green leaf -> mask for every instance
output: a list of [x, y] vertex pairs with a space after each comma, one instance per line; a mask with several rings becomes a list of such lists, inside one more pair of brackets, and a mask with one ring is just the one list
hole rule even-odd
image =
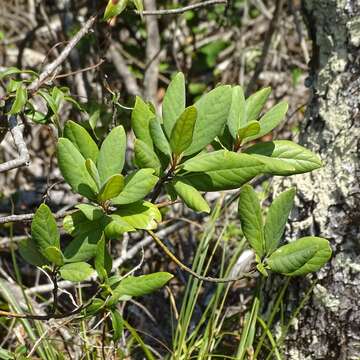
[[61, 267], [60, 270], [60, 274], [63, 279], [68, 280], [74, 282], [79, 282], [83, 281], [87, 279], [93, 274], [94, 270], [88, 263], [82, 262], [77, 262], [75, 263], [67, 264]]
[[230, 86], [225, 85], [223, 86], [219, 86], [203, 96], [194, 105], [197, 110], [197, 118], [193, 135], [193, 140], [191, 146], [186, 150], [185, 155], [191, 155], [203, 149], [207, 145], [211, 143], [222, 131], [228, 117], [231, 104], [232, 91]]
[[110, 177], [107, 181], [102, 187], [99, 193], [98, 197], [98, 201], [101, 202], [112, 199], [116, 197], [120, 194], [123, 189], [125, 184], [124, 179], [124, 178], [121, 174], [117, 174]]
[[112, 259], [108, 251], [105, 236], [102, 236], [101, 240], [99, 241], [97, 245], [97, 249], [95, 259], [95, 268], [98, 274], [101, 281], [103, 281], [107, 278], [111, 271], [112, 267]]
[[4, 78], [5, 77], [22, 73], [28, 73], [37, 76], [36, 72], [35, 72], [31, 70], [22, 70], [15, 67], [9, 67], [4, 71], [0, 72], [0, 80]]
[[244, 234], [250, 245], [255, 251], [258, 256], [261, 257], [264, 255], [264, 237], [263, 222], [259, 200], [256, 193], [250, 185], [244, 185], [241, 189], [239, 200], [238, 210], [242, 229]]
[[188, 149], [192, 142], [194, 129], [196, 123], [197, 115], [197, 111], [194, 106], [190, 106], [184, 110], [184, 111], [177, 120], [172, 130], [170, 140], [170, 146], [174, 154], [179, 155], [183, 153], [187, 149]]
[[30, 238], [22, 240], [19, 244], [19, 252], [23, 259], [27, 262], [32, 265], [41, 267], [41, 266], [49, 264], [48, 260], [37, 250], [37, 245], [33, 239]]
[[113, 331], [114, 331], [112, 340], [116, 343], [121, 337], [124, 329], [124, 324], [123, 319], [119, 311], [115, 309], [116, 310], [111, 310], [111, 319]]
[[135, 231], [135, 228], [128, 223], [124, 220], [123, 220], [121, 216], [114, 214], [113, 214], [109, 216], [109, 222], [106, 226], [104, 232], [105, 230], [105, 234], [108, 239], [119, 239], [124, 233], [132, 231]]
[[88, 204], [79, 204], [75, 206], [77, 208], [83, 213], [88, 220], [93, 221], [97, 220], [103, 217], [104, 216], [104, 212], [103, 211], [100, 207]]
[[123, 126], [118, 126], [111, 130], [111, 131], [102, 143], [98, 157], [97, 166], [101, 182], [103, 184], [113, 175], [120, 174], [123, 168], [125, 160], [126, 142], [126, 135]]
[[71, 187], [74, 191], [90, 199], [95, 199], [95, 194], [97, 191], [97, 187], [93, 179], [89, 174], [85, 165], [85, 160], [75, 146], [71, 141], [65, 138], [60, 138], [58, 142], [57, 149], [58, 164], [62, 174], [65, 180]]
[[[308, 172], [321, 167], [322, 165], [321, 161], [318, 156], [313, 153], [309, 150], [299, 145], [287, 140], [277, 140], [279, 141], [265, 142], [256, 144], [246, 150], [246, 153], [254, 155], [261, 155], [260, 159], [264, 156], [277, 159], [293, 167], [295, 170], [283, 171], [279, 172], [279, 175], [290, 175]], [[277, 173], [271, 172], [275, 175]]]
[[263, 173], [267, 174], [278, 175], [286, 175], [295, 171], [295, 167], [290, 163], [281, 159], [274, 158], [266, 156], [254, 154], [250, 154], [253, 158], [258, 160], [259, 161], [263, 162], [264, 166]]
[[47, 258], [45, 250], [49, 247], [52, 246], [60, 249], [60, 236], [55, 219], [51, 211], [47, 205], [41, 204], [35, 213], [31, 226], [31, 235], [33, 240], [36, 244], [39, 251], [43, 256]]
[[172, 184], [176, 192], [184, 202], [187, 206], [195, 211], [209, 213], [210, 209], [209, 205], [199, 192], [192, 186], [188, 184], [180, 179], [175, 179]]
[[248, 98], [246, 99], [245, 108], [245, 114], [246, 122], [253, 120], [257, 120], [268, 98], [271, 93], [271, 89], [272, 88], [268, 87], [260, 90], [253, 94]]
[[143, 4], [143, 0], [132, 0], [132, 1], [134, 4], [136, 9], [141, 13], [142, 13], [144, 9]]
[[184, 175], [183, 178], [198, 190], [203, 191], [216, 191], [233, 189], [238, 188], [262, 172], [265, 164], [249, 155], [236, 153], [225, 150], [220, 150], [214, 152], [201, 154], [186, 161], [183, 165], [183, 170], [190, 172]]
[[186, 104], [185, 83], [184, 73], [178, 72], [174, 77], [170, 83], [165, 94], [162, 106], [162, 111], [165, 131], [169, 139], [173, 128], [177, 120], [185, 109]]
[[263, 115], [261, 119], [259, 120], [260, 128], [258, 132], [252, 135], [247, 135], [246, 142], [254, 140], [260, 138], [273, 130], [277, 126], [278, 126], [285, 116], [288, 109], [288, 104], [285, 102], [280, 102]]
[[85, 165], [88, 172], [91, 177], [94, 181], [98, 190], [100, 190], [101, 186], [101, 182], [99, 174], [97, 168], [95, 164], [91, 159], [88, 159], [85, 161]]
[[293, 207], [295, 194], [296, 192], [295, 187], [289, 190], [282, 193], [274, 200], [269, 208], [265, 223], [264, 230], [265, 248], [266, 254], [270, 255], [274, 251], [275, 251], [279, 244], [285, 228], [290, 212]]
[[22, 85], [17, 88], [17, 89], [15, 97], [15, 101], [13, 103], [9, 112], [9, 114], [15, 115], [16, 114], [22, 111], [28, 99], [27, 93], [27, 89]]
[[164, 133], [160, 122], [158, 118], [156, 117], [150, 120], [150, 131], [154, 146], [164, 154], [170, 157], [171, 155], [171, 149], [167, 139]]
[[142, 202], [132, 203], [118, 209], [115, 214], [120, 216], [126, 222], [133, 227], [137, 229], [152, 230], [157, 228], [158, 224], [161, 220], [161, 214], [158, 208], [153, 204], [149, 202], [144, 201]]
[[251, 138], [255, 136], [260, 133], [261, 127], [260, 129], [260, 124], [258, 121], [254, 120], [255, 121], [250, 121], [243, 127], [238, 130], [238, 136], [240, 140], [244, 140], [249, 141], [248, 138]]
[[150, 168], [154, 169], [155, 173], [157, 176], [160, 172], [161, 164], [155, 152], [146, 143], [139, 139], [135, 140], [134, 148], [134, 152], [136, 165], [140, 168]]
[[153, 175], [155, 169], [145, 168], [134, 172], [125, 178], [125, 185], [120, 195], [112, 199], [112, 203], [116, 205], [121, 205], [133, 203], [138, 201], [144, 199], [147, 194], [149, 194], [156, 184], [158, 180], [158, 177]]
[[63, 254], [59, 248], [54, 246], [49, 246], [43, 250], [43, 254], [45, 258], [56, 265], [60, 266], [64, 264], [64, 258]]
[[238, 133], [238, 130], [246, 125], [245, 118], [245, 99], [243, 90], [241, 86], [234, 86], [232, 89], [232, 100], [230, 108], [227, 122], [230, 133], [235, 140]]
[[144, 102], [141, 98], [137, 96], [134, 107], [131, 117], [131, 127], [133, 130], [137, 139], [139, 139], [146, 143], [153, 150], [153, 144], [151, 136], [149, 127], [151, 118], [152, 120], [155, 115], [150, 108], [149, 105]]
[[88, 306], [83, 310], [84, 314], [84, 315], [89, 316], [95, 315], [97, 313], [104, 307], [105, 303], [105, 301], [99, 298], [94, 298], [89, 306]]
[[120, 283], [113, 289], [113, 293], [108, 302], [109, 306], [116, 304], [122, 296], [131, 296], [129, 297], [143, 296], [151, 293], [162, 287], [169, 281], [173, 278], [172, 274], [165, 272], [158, 272], [153, 274], [138, 276], [130, 276], [120, 281]]
[[283, 246], [278, 249], [268, 258], [267, 262], [271, 270], [275, 272], [290, 276], [298, 276], [317, 271], [330, 259], [332, 252], [329, 242], [325, 239], [317, 237], [310, 237], [312, 236], [299, 239], [289, 244]]
[[90, 159], [96, 163], [99, 151], [97, 146], [95, 142], [86, 130], [81, 126], [71, 120], [66, 122], [64, 129], [64, 137], [70, 140], [80, 152], [82, 156], [86, 159]]
[[105, 10], [103, 18], [104, 20], [108, 20], [113, 17], [117, 16], [123, 12], [124, 11], [128, 4], [128, 0], [120, 0], [116, 1], [112, 0], [109, 0]]

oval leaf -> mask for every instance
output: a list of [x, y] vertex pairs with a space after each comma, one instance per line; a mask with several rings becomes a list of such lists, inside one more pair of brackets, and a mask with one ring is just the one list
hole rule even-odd
[[139, 139], [137, 139], [136, 138], [134, 147], [135, 161], [137, 166], [141, 168], [150, 168], [154, 169], [155, 173], [155, 174], [159, 174], [161, 166], [161, 164], [155, 152], [146, 143]]
[[232, 100], [228, 118], [227, 122], [230, 133], [235, 140], [238, 134], [238, 130], [246, 125], [245, 118], [245, 99], [243, 90], [241, 86], [234, 86], [232, 89]]
[[22, 85], [17, 88], [17, 89], [15, 97], [15, 101], [13, 103], [9, 112], [9, 113], [13, 115], [18, 113], [21, 112], [25, 105], [28, 99], [27, 93], [27, 89]]
[[162, 152], [164, 154], [170, 157], [171, 155], [171, 149], [167, 139], [164, 133], [160, 122], [158, 118], [154, 117], [151, 121], [150, 119], [150, 131], [153, 142], [156, 148]]
[[39, 266], [48, 265], [49, 261], [37, 250], [37, 245], [34, 241], [34, 240], [30, 238], [22, 240], [19, 244], [19, 252], [23, 259], [30, 264], [35, 266]]
[[125, 181], [124, 183], [124, 178], [121, 174], [117, 174], [110, 177], [107, 181], [102, 187], [100, 191], [98, 196], [98, 200], [99, 202], [103, 202], [114, 198], [120, 194], [124, 187]]
[[246, 99], [245, 108], [245, 114], [246, 122], [254, 120], [257, 120], [268, 98], [271, 93], [271, 89], [272, 88], [268, 87], [260, 90], [256, 92], [250, 96]]
[[94, 269], [88, 264], [84, 262], [77, 262], [75, 263], [67, 264], [61, 267], [60, 270], [60, 274], [63, 279], [68, 280], [74, 282], [79, 282], [83, 281], [87, 279], [94, 273]]

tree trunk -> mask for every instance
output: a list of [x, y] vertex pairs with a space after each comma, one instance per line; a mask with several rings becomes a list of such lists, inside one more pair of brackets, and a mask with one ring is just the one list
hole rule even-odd
[[[296, 326], [292, 327], [285, 343], [286, 359], [315, 359], [360, 360], [360, 192], [359, 187], [360, 161], [359, 157], [360, 133], [360, 2], [356, 0], [303, 0], [303, 11], [313, 43], [313, 50], [310, 75], [307, 81], [312, 90], [312, 95], [303, 127], [300, 136], [299, 142], [320, 155], [324, 164], [323, 168], [312, 173], [296, 176], [278, 181], [279, 188], [297, 187], [297, 200], [295, 212], [292, 216], [287, 234], [289, 240], [308, 235], [318, 235], [330, 240], [334, 254], [328, 265], [313, 277], [319, 279], [308, 302], [296, 320]], [[300, 301], [302, 297], [299, 287], [304, 291], [306, 280], [296, 278], [292, 283], [290, 291]]]

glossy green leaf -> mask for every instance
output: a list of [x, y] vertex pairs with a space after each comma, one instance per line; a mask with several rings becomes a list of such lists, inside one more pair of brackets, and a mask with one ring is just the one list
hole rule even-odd
[[260, 127], [259, 131], [252, 135], [247, 136], [246, 142], [254, 140], [263, 136], [271, 132], [275, 127], [279, 125], [284, 118], [288, 109], [288, 104], [285, 102], [280, 102], [263, 115], [259, 121]]
[[31, 265], [38, 266], [48, 265], [49, 261], [38, 251], [37, 246], [37, 245], [33, 239], [30, 238], [22, 240], [19, 244], [19, 252], [22, 258]]
[[75, 263], [67, 264], [61, 267], [59, 271], [62, 278], [73, 282], [79, 282], [83, 281], [87, 279], [94, 273], [94, 269], [88, 263], [82, 262], [77, 262]]
[[233, 189], [238, 188], [262, 172], [264, 165], [262, 162], [246, 154], [241, 154], [224, 150], [220, 150], [214, 152], [201, 154], [186, 161], [183, 165], [183, 169], [190, 172], [184, 175], [184, 179], [198, 190], [203, 191], [216, 191]]
[[[278, 175], [287, 175], [298, 174], [308, 172], [321, 167], [322, 165], [321, 161], [318, 156], [309, 150], [297, 144], [287, 140], [277, 140], [279, 141], [265, 142], [256, 144], [246, 150], [246, 153], [256, 155], [262, 155], [258, 158], [260, 159], [264, 156], [280, 160], [294, 168], [294, 170], [284, 171], [280, 171]], [[276, 176], [277, 172], [271, 172]]]
[[36, 244], [38, 249], [43, 256], [47, 257], [45, 253], [46, 248], [53, 246], [60, 249], [60, 236], [55, 219], [51, 211], [47, 205], [41, 204], [35, 213], [31, 226], [31, 235], [33, 240]]
[[75, 206], [81, 211], [88, 220], [92, 221], [97, 220], [103, 217], [104, 215], [102, 208], [89, 204], [79, 204]]
[[164, 154], [170, 157], [171, 155], [171, 149], [168, 141], [164, 133], [160, 122], [158, 118], [154, 117], [156, 118], [151, 119], [150, 122], [150, 131], [154, 146]]
[[143, 199], [149, 194], [156, 184], [158, 180], [158, 177], [153, 175], [155, 169], [145, 168], [134, 172], [125, 178], [125, 185], [120, 195], [112, 199], [112, 203], [116, 205], [121, 205], [133, 203]]
[[260, 132], [260, 124], [258, 121], [254, 120], [255, 121], [250, 121], [243, 127], [238, 130], [238, 136], [240, 140], [244, 140], [248, 141], [248, 139], [254, 137], [252, 136], [257, 136]]
[[74, 191], [90, 199], [95, 199], [95, 194], [97, 191], [97, 187], [93, 179], [89, 174], [85, 165], [85, 160], [73, 143], [69, 140], [65, 138], [60, 138], [58, 142], [57, 149], [58, 164], [62, 174], [65, 180], [71, 187]]
[[162, 220], [161, 214], [158, 208], [153, 204], [149, 202], [144, 201], [142, 202], [133, 203], [119, 208], [115, 213], [116, 215], [120, 215], [122, 219], [133, 227], [137, 229], [152, 230], [157, 228], [158, 224]]
[[165, 131], [169, 139], [173, 128], [177, 120], [185, 109], [186, 104], [185, 85], [185, 79], [183, 73], [179, 72], [174, 77], [170, 83], [165, 94], [162, 106], [162, 111]]
[[112, 0], [109, 0], [105, 10], [103, 18], [104, 20], [108, 20], [113, 17], [120, 15], [125, 9], [127, 7], [128, 1], [129, 0], [120, 0], [116, 1]]
[[195, 127], [197, 116], [197, 111], [194, 106], [190, 106], [184, 110], [184, 111], [177, 120], [172, 130], [170, 138], [170, 146], [174, 154], [179, 155], [183, 153], [187, 149], [188, 149], [192, 142], [194, 129]]
[[91, 159], [87, 159], [85, 162], [85, 166], [89, 174], [94, 181], [98, 190], [100, 190], [101, 186], [101, 182], [99, 173], [95, 164]]
[[98, 157], [97, 166], [102, 186], [112, 175], [120, 174], [123, 168], [125, 160], [126, 142], [126, 136], [124, 128], [122, 126], [118, 126], [111, 130], [111, 131], [102, 143]]
[[55, 265], [60, 266], [64, 264], [64, 258], [63, 254], [59, 248], [54, 246], [50, 246], [46, 248], [42, 251], [42, 252], [45, 258]]
[[246, 185], [241, 188], [238, 207], [239, 216], [241, 223], [241, 227], [244, 234], [250, 245], [255, 251], [258, 256], [261, 257], [264, 255], [264, 237], [263, 222], [259, 200], [256, 193], [250, 185]]
[[268, 87], [260, 90], [256, 92], [246, 99], [245, 108], [245, 114], [246, 122], [254, 120], [257, 120], [268, 98], [271, 93], [271, 89], [272, 88]]
[[197, 118], [193, 135], [193, 140], [191, 146], [186, 150], [185, 155], [190, 155], [202, 150], [205, 146], [209, 144], [222, 132], [223, 128], [227, 121], [231, 104], [232, 90], [230, 86], [225, 85], [223, 86], [219, 86], [203, 96], [194, 105], [197, 110]]
[[150, 168], [154, 169], [155, 173], [155, 174], [159, 174], [161, 166], [161, 164], [159, 159], [154, 151], [146, 143], [139, 139], [135, 139], [134, 152], [136, 165], [140, 168]]
[[119, 311], [115, 309], [111, 311], [111, 320], [113, 331], [113, 336], [112, 340], [116, 343], [121, 337], [124, 329], [124, 324], [123, 319]]
[[111, 271], [112, 267], [112, 259], [108, 251], [105, 236], [102, 236], [101, 240], [99, 241], [97, 245], [97, 249], [95, 259], [95, 268], [98, 274], [99, 278], [103, 281], [107, 278]]
[[96, 163], [99, 151], [96, 143], [85, 129], [85, 128], [78, 124], [70, 120], [66, 122], [64, 129], [64, 137], [70, 140], [80, 152], [82, 156], [86, 159], [90, 159]]
[[148, 105], [141, 98], [137, 96], [134, 107], [131, 117], [131, 127], [133, 130], [137, 139], [139, 139], [146, 143], [153, 150], [153, 145], [152, 138], [150, 132], [150, 120], [154, 118], [155, 115]]
[[238, 130], [246, 125], [245, 116], [245, 99], [243, 90], [241, 86], [234, 86], [232, 89], [232, 100], [230, 108], [227, 122], [230, 133], [235, 140], [238, 134]]
[[210, 209], [209, 205], [199, 192], [192, 186], [188, 184], [180, 179], [175, 179], [172, 183], [175, 191], [188, 207], [198, 212], [204, 212], [209, 213]]
[[317, 271], [330, 259], [332, 252], [329, 242], [325, 239], [317, 237], [310, 237], [312, 236], [299, 239], [289, 244], [283, 246], [278, 249], [268, 258], [267, 262], [271, 270], [289, 276], [298, 276]]
[[127, 232], [134, 231], [135, 229], [134, 227], [124, 220], [123, 220], [121, 216], [114, 214], [113, 214], [109, 216], [109, 222], [106, 226], [104, 232], [105, 230], [105, 234], [108, 239], [116, 239], [120, 238], [123, 234]]
[[123, 296], [128, 296], [133, 297], [146, 295], [151, 293], [162, 287], [169, 281], [173, 278], [172, 274], [165, 272], [152, 273], [154, 274], [138, 276], [130, 276], [120, 281], [120, 282], [113, 290], [113, 294], [108, 301], [108, 305], [110, 306], [118, 302], [119, 299]]
[[18, 87], [15, 95], [15, 99], [13, 103], [9, 112], [9, 114], [11, 114], [13, 115], [18, 113], [22, 111], [28, 99], [27, 91], [26, 87], [22, 85]]
[[269, 208], [265, 223], [264, 229], [265, 249], [266, 254], [270, 255], [274, 251], [275, 251], [279, 244], [285, 228], [290, 212], [293, 207], [295, 194], [296, 192], [295, 187], [289, 190], [282, 193], [274, 200]]
[[116, 197], [120, 194], [124, 187], [125, 183], [124, 178], [121, 174], [117, 174], [110, 177], [102, 187], [100, 190], [98, 197], [98, 201], [101, 202], [112, 199]]

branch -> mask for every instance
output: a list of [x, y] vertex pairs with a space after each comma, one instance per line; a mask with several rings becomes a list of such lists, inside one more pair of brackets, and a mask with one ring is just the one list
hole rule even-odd
[[[3, 224], [13, 222], [20, 222], [29, 221], [33, 219], [35, 215], [35, 213], [28, 213], [30, 214], [12, 215], [11, 215], [3, 217], [0, 218], [0, 224]], [[53, 215], [57, 219], [62, 218], [72, 213], [77, 210], [70, 210], [72, 211], [63, 212], [59, 212]], [[1, 164], [0, 166], [4, 165], [5, 164]]]
[[153, 15], [159, 16], [164, 15], [172, 15], [181, 14], [187, 11], [193, 10], [218, 4], [222, 4], [227, 5], [228, 1], [229, 0], [209, 0], [200, 3], [194, 4], [180, 8], [175, 9], [153, 10], [146, 10], [142, 12], [142, 15], [146, 16]]

